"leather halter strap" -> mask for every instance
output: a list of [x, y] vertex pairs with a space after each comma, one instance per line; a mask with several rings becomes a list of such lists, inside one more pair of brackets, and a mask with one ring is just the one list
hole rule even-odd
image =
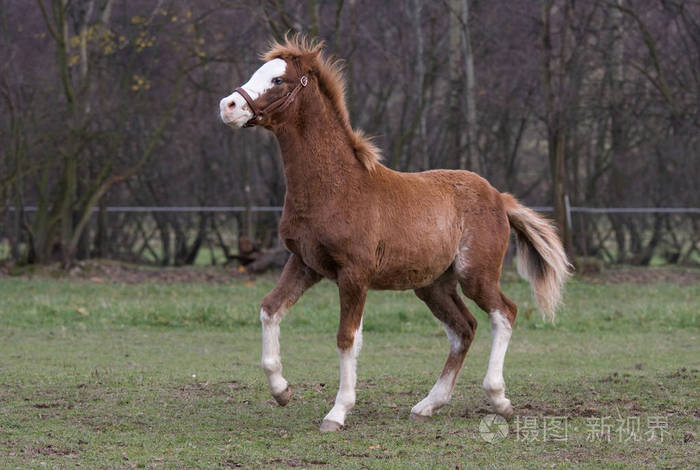
[[[246, 91], [240, 86], [233, 91], [238, 93], [244, 98], [254, 116], [242, 127], [251, 127], [256, 125], [265, 115], [270, 114], [276, 111], [279, 112], [287, 108], [294, 100], [303, 87], [307, 86], [308, 82], [308, 77], [305, 75], [301, 75], [295, 88], [278, 99], [274, 101], [261, 110], [256, 106], [254, 101]], [[295, 60], [295, 65], [298, 72], [300, 73], [300, 68], [297, 62]]]

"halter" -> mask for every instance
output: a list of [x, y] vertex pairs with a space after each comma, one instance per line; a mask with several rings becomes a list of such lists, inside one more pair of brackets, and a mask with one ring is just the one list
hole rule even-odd
[[294, 63], [298, 73], [300, 75], [299, 82], [294, 89], [278, 99], [274, 101], [264, 108], [260, 109], [255, 105], [254, 101], [246, 91], [240, 86], [233, 91], [238, 93], [244, 98], [254, 116], [242, 127], [253, 127], [266, 115], [276, 111], [281, 111], [287, 108], [294, 100], [302, 88], [307, 86], [308, 82], [308, 75], [301, 75], [300, 67], [296, 59]]

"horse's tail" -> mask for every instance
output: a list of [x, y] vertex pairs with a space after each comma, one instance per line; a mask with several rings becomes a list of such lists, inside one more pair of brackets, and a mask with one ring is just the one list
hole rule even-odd
[[510, 224], [517, 234], [517, 265], [519, 274], [531, 284], [537, 305], [543, 317], [554, 321], [555, 311], [561, 301], [561, 293], [563, 284], [571, 274], [572, 266], [568, 260], [555, 227], [552, 222], [530, 209], [522, 205], [510, 194], [504, 193], [502, 195]]

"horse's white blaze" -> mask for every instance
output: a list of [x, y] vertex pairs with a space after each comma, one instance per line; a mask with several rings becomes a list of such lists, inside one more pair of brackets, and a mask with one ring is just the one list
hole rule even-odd
[[[433, 412], [448, 403], [451, 397], [454, 388], [455, 380], [455, 376], [458, 371], [453, 370], [448, 373], [440, 376], [428, 395], [411, 409], [412, 414], [424, 416], [431, 416]], [[443, 323], [444, 328], [451, 346], [451, 352], [455, 353], [458, 352], [462, 345], [461, 339], [453, 330]]]
[[287, 389], [288, 384], [282, 375], [282, 367], [280, 353], [279, 334], [280, 336], [280, 323], [284, 312], [275, 312], [271, 314], [262, 309], [260, 315], [262, 326], [262, 367], [268, 379], [269, 386], [270, 390], [273, 395], [278, 395]]
[[[285, 75], [286, 67], [286, 62], [282, 59], [278, 58], [270, 61], [261, 66], [242, 87], [250, 96], [254, 100], [274, 86], [272, 79]], [[241, 127], [254, 116], [244, 98], [238, 93], [234, 92], [220, 101], [220, 115], [223, 122], [234, 127]]]
[[490, 321], [492, 333], [492, 347], [487, 372], [483, 382], [483, 387], [489, 399], [497, 412], [508, 414], [512, 412], [510, 401], [505, 396], [505, 382], [503, 376], [503, 367], [505, 356], [512, 332], [512, 328], [510, 322], [504, 314], [498, 310], [495, 310], [490, 313]]
[[362, 320], [358, 329], [355, 333], [354, 341], [352, 346], [346, 350], [339, 350], [340, 362], [340, 383], [334, 406], [329, 413], [325, 416], [324, 420], [333, 421], [343, 425], [345, 420], [346, 414], [351, 410], [355, 403], [356, 394], [355, 390], [357, 378], [357, 361], [362, 345]]

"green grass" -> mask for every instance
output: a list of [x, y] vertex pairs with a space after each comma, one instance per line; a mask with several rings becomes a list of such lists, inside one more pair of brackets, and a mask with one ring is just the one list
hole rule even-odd
[[[280, 409], [270, 397], [259, 365], [259, 302], [274, 282], [263, 279], [251, 284], [236, 280], [229, 285], [131, 285], [48, 280], [0, 279], [0, 468], [259, 468], [318, 467], [335, 468], [466, 468], [543, 467], [626, 468], [695, 467], [698, 463], [700, 341], [697, 314], [700, 286], [570, 283], [556, 326], [543, 323], [533, 306], [528, 284], [518, 281], [503, 282], [504, 292], [518, 304], [520, 312], [504, 368], [508, 393], [524, 427], [526, 418], [535, 423], [535, 440], [526, 442], [514, 434], [515, 421], [507, 438], [491, 444], [480, 437], [479, 421], [491, 412], [480, 386], [488, 360], [490, 334], [486, 315], [470, 304], [480, 324], [451, 402], [428, 423], [409, 423], [408, 412], [430, 389], [441, 369], [448, 347], [441, 328], [413, 293], [371, 292], [367, 302], [363, 351], [359, 361], [357, 405], [347, 419], [344, 432], [328, 435], [317, 432], [321, 419], [330, 408], [339, 382], [335, 344], [338, 304], [335, 286], [324, 282], [305, 295], [282, 324], [282, 356], [285, 374], [295, 392], [288, 406]], [[567, 418], [567, 441], [544, 440], [544, 419], [554, 416]], [[630, 433], [618, 429], [617, 418], [640, 418], [640, 439], [622, 442]], [[661, 418], [666, 425], [663, 441], [649, 439], [647, 418]], [[610, 442], [590, 433], [603, 418], [611, 425]]]

